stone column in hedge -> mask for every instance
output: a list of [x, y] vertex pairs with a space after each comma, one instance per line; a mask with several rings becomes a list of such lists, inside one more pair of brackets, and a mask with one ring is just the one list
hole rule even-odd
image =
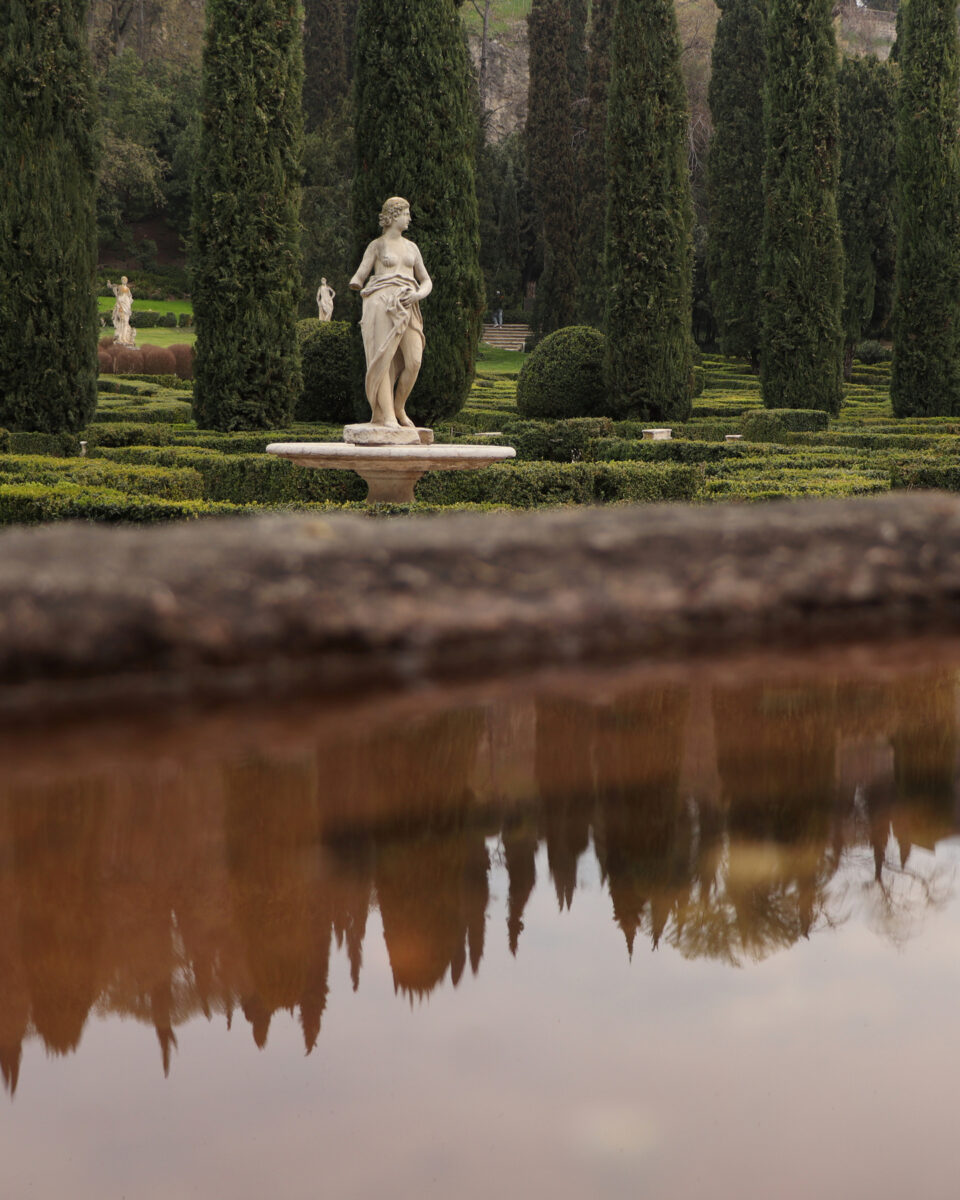
[[692, 207], [687, 159], [687, 105], [680, 65], [680, 42], [672, 0], [617, 0], [613, 24], [607, 134], [608, 189], [605, 246], [607, 280], [606, 333], [606, 376], [610, 414], [657, 421], [682, 420], [690, 413], [692, 270]]
[[88, 423], [96, 409], [97, 347], [98, 322], [94, 283], [96, 259], [95, 199], [97, 158], [94, 101], [86, 37], [87, 0], [37, 4], [34, 0], [8, 0], [0, 12], [0, 427], [48, 432], [78, 431]]
[[898, 93], [897, 151], [899, 210], [891, 397], [895, 416], [932, 416], [960, 414], [960, 162], [957, 133], [960, 122], [957, 21], [955, 8], [945, 0], [911, 0], [904, 10], [900, 51], [901, 76]]
[[300, 159], [302, 140], [302, 12], [299, 0], [207, 0], [207, 33], [204, 53], [201, 144], [195, 189], [192, 235], [193, 280], [192, 295], [197, 333], [193, 411], [200, 426], [226, 430], [283, 426], [290, 420], [301, 386], [296, 324], [300, 285], [299, 245]]
[[837, 98], [837, 53], [833, 30], [831, 0], [770, 0], [767, 19], [766, 138], [764, 179], [765, 201], [761, 281], [763, 336], [760, 385], [767, 408], [812, 408], [838, 413], [842, 394], [842, 336], [843, 264], [836, 195], [839, 166], [839, 132]]
[[426, 344], [423, 363], [410, 406], [417, 423], [428, 425], [452, 416], [464, 405], [472, 380], [484, 301], [479, 258], [479, 223], [473, 165], [478, 130], [473, 106], [472, 75], [458, 11], [451, 0], [360, 0], [355, 36], [354, 75], [356, 164], [353, 190], [354, 262], [360, 262], [366, 245], [378, 234], [377, 219], [384, 201], [393, 195], [405, 197], [411, 204], [410, 238], [417, 243], [433, 278], [433, 294], [425, 304]]
[[763, 96], [766, 67], [765, 26], [765, 0], [721, 0], [721, 13], [712, 55], [709, 100], [714, 132], [710, 147], [708, 179], [710, 208], [708, 266], [713, 312], [723, 353], [748, 358], [755, 368], [759, 365], [761, 337], [760, 298], [760, 252], [763, 223], [763, 167], [764, 151]]

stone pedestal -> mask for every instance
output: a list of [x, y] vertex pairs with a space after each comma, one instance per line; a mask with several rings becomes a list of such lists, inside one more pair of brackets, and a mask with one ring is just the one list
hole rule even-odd
[[513, 458], [516, 453], [514, 448], [476, 445], [363, 445], [343, 443], [276, 443], [267, 446], [266, 452], [288, 459], [304, 467], [353, 470], [365, 480], [368, 486], [367, 503], [382, 502], [408, 504], [414, 502], [414, 486], [426, 471], [477, 469]]
[[345, 444], [364, 446], [399, 446], [420, 444], [421, 440], [417, 429], [412, 427], [376, 425], [368, 422], [348, 425], [343, 429], [343, 440]]
[[644, 440], [668, 440], [672, 439], [672, 428], [652, 428], [642, 430], [642, 435]]

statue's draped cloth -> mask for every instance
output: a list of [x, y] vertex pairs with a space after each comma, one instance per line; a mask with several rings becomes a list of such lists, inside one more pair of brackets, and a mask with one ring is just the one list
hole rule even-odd
[[384, 375], [388, 373], [391, 388], [404, 367], [400, 344], [408, 330], [414, 331], [425, 346], [422, 315], [418, 301], [405, 307], [400, 301], [403, 296], [416, 290], [416, 284], [407, 277], [399, 275], [374, 276], [362, 290], [363, 304], [361, 330], [367, 367], [365, 379], [365, 393], [372, 411], [376, 411], [375, 400]]

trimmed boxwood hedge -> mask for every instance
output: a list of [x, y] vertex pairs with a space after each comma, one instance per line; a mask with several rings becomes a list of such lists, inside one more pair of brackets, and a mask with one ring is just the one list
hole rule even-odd
[[542, 340], [525, 361], [517, 381], [516, 402], [519, 415], [529, 418], [567, 418], [605, 415], [607, 407], [606, 392], [603, 379], [604, 335], [590, 326], [569, 326], [557, 330]]
[[556, 504], [584, 504], [618, 501], [650, 502], [695, 499], [702, 487], [703, 473], [696, 467], [672, 465], [623, 463], [522, 463], [498, 465], [476, 471], [436, 471], [425, 475], [417, 485], [418, 500], [429, 503], [485, 502], [506, 504], [512, 507], [527, 508]]
[[813, 431], [825, 430], [828, 426], [830, 414], [824, 410], [810, 409], [767, 409], [749, 413], [742, 418], [742, 433], [747, 440], [768, 442], [776, 440], [779, 435], [790, 432]]
[[91, 489], [66, 480], [52, 486], [34, 482], [0, 483], [0, 525], [21, 524], [35, 524], [61, 520], [84, 520], [108, 523], [153, 523], [230, 514], [241, 514], [245, 511], [233, 505], [196, 500], [175, 501], [127, 494], [107, 488]]

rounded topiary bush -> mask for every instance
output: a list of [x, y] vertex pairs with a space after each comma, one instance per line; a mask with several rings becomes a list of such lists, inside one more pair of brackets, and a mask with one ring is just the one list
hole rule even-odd
[[604, 335], [594, 328], [586, 326], [569, 326], [560, 329], [544, 338], [528, 357], [521, 370], [517, 385], [517, 405], [520, 415], [529, 418], [566, 418], [605, 415], [606, 395], [603, 381]]
[[296, 419], [311, 422], [350, 423], [359, 419], [369, 420], [369, 411], [364, 392], [364, 357], [358, 327], [344, 321], [321, 322], [314, 318], [298, 321], [297, 329], [302, 361], [303, 389], [295, 411]]

